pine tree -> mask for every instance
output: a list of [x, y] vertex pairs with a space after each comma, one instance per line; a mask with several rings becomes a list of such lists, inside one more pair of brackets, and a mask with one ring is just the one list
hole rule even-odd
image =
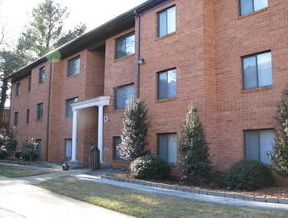
[[182, 132], [181, 136], [179, 140], [179, 148], [181, 153], [183, 157], [181, 164], [181, 170], [183, 174], [183, 178], [195, 184], [199, 183], [208, 177], [212, 168], [210, 159], [209, 158], [208, 145], [206, 141], [205, 135], [202, 123], [197, 113], [197, 108], [195, 104], [193, 104], [188, 108], [188, 112], [186, 116], [186, 123], [182, 128]]
[[147, 137], [148, 126], [147, 115], [147, 110], [144, 101], [139, 99], [135, 99], [125, 110], [124, 114], [122, 134], [121, 138], [122, 140], [121, 146], [119, 146], [119, 152], [122, 157], [127, 158], [132, 158], [133, 160], [139, 157], [148, 154], [144, 147], [148, 144], [146, 139]]
[[280, 103], [278, 104], [277, 109], [277, 114], [276, 119], [278, 123], [279, 127], [279, 128], [276, 135], [275, 141], [275, 145], [272, 152], [269, 155], [273, 169], [279, 174], [283, 176], [288, 176], [288, 89], [285, 89], [282, 94], [282, 99]]

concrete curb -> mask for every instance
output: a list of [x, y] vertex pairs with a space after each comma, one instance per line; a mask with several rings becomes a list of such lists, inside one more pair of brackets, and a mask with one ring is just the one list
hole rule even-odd
[[165, 189], [175, 190], [179, 191], [188, 192], [195, 194], [210, 195], [210, 196], [231, 198], [239, 200], [244, 200], [260, 202], [273, 203], [283, 204], [288, 205], [288, 198], [266, 197], [241, 194], [231, 193], [223, 191], [217, 191], [203, 190], [195, 189], [188, 187], [183, 187], [175, 185], [170, 185], [161, 183], [157, 183], [148, 181], [138, 180], [139, 179], [119, 178], [115, 177], [106, 175], [100, 175], [101, 178], [106, 179], [122, 182], [130, 183], [155, 187]]

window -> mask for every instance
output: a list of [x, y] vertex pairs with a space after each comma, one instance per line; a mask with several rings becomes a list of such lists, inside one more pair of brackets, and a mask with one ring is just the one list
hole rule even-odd
[[43, 119], [43, 103], [39, 103], [38, 105], [37, 103], [37, 118], [35, 118], [39, 121]]
[[242, 59], [243, 77], [243, 83], [244, 89], [248, 89], [273, 85], [272, 70], [271, 51], [252, 55], [243, 57]]
[[35, 141], [37, 144], [36, 153], [39, 157], [42, 153], [42, 139], [36, 139]]
[[257, 160], [265, 164], [269, 164], [270, 162], [269, 158], [267, 153], [273, 149], [274, 140], [275, 134], [273, 130], [257, 130], [253, 131], [246, 131], [244, 132], [245, 136], [245, 158], [248, 159]]
[[29, 77], [28, 84], [28, 91], [31, 91], [31, 77]]
[[158, 13], [158, 37], [162, 37], [176, 31], [176, 8], [177, 7], [173, 6]]
[[263, 9], [268, 7], [268, 0], [240, 0], [240, 15], [245, 15], [253, 12], [259, 10]]
[[72, 139], [65, 139], [65, 157], [67, 158], [71, 158], [72, 156]]
[[18, 126], [18, 122], [19, 114], [20, 113], [16, 112], [14, 114], [14, 126]]
[[80, 73], [80, 56], [78, 56], [69, 60], [68, 61], [68, 76], [72, 76]]
[[130, 55], [135, 53], [135, 33], [133, 32], [126, 35], [116, 39], [116, 58], [118, 58]]
[[16, 96], [20, 95], [20, 83], [17, 83], [16, 86]]
[[134, 96], [134, 85], [132, 84], [128, 85], [127, 85], [115, 88], [115, 109], [120, 109], [124, 108], [131, 103], [132, 100]]
[[176, 97], [176, 91], [177, 87], [176, 78], [176, 69], [173, 69], [169, 70], [158, 73], [158, 99], [164, 99]]
[[113, 141], [114, 155], [114, 159], [117, 160], [124, 160], [128, 161], [133, 159], [130, 158], [124, 157], [122, 157], [119, 151], [119, 147], [121, 146], [122, 141], [120, 136], [115, 136], [114, 138], [113, 136]]
[[28, 108], [26, 111], [26, 124], [29, 124], [30, 114], [30, 110]]
[[38, 82], [41, 83], [45, 81], [45, 67], [43, 67], [39, 69]]
[[78, 101], [78, 97], [77, 97], [70, 99], [66, 100], [66, 117], [72, 117], [73, 115], [72, 107], [71, 104], [76, 102]]
[[158, 153], [159, 157], [169, 163], [177, 163], [177, 141], [176, 134], [159, 134], [158, 137]]

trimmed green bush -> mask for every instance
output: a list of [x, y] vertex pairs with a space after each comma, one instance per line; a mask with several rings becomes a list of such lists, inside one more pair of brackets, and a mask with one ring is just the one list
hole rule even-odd
[[238, 162], [231, 168], [226, 177], [226, 185], [231, 189], [252, 191], [263, 188], [273, 186], [274, 184], [273, 175], [272, 177], [271, 171], [268, 167], [261, 163], [257, 161], [253, 160], [240, 160], [242, 161]]
[[170, 172], [170, 168], [168, 164], [163, 160], [159, 157], [155, 155], [145, 155], [134, 160], [130, 165], [130, 172], [133, 177], [141, 179], [160, 179], [169, 176]]

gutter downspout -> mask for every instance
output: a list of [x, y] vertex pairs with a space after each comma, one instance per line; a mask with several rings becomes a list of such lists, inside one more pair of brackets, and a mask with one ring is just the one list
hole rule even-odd
[[137, 13], [136, 9], [134, 12], [135, 24], [136, 29], [135, 30], [136, 35], [135, 36], [137, 48], [136, 46], [136, 55], [135, 68], [136, 66], [135, 75], [135, 97], [138, 98], [139, 98], [140, 94], [140, 65], [144, 63], [140, 63], [139, 61], [141, 57], [140, 50], [141, 32], [141, 16]]
[[50, 63], [49, 75], [49, 79], [48, 96], [47, 113], [47, 118], [46, 135], [46, 161], [48, 161], [49, 157], [48, 151], [49, 152], [50, 134], [50, 121], [51, 109], [50, 111], [51, 105], [51, 96], [52, 90], [52, 75], [54, 66], [53, 61], [52, 59]]

